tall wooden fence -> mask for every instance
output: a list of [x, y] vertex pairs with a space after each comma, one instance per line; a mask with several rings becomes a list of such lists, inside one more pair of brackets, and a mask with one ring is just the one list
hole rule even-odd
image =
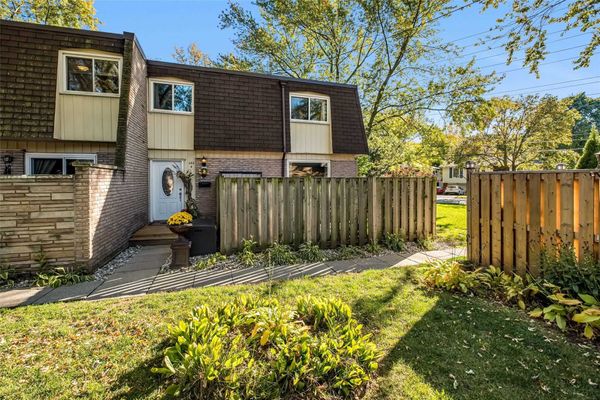
[[402, 235], [409, 240], [435, 235], [435, 218], [436, 184], [433, 178], [222, 178], [218, 180], [218, 212], [221, 251], [227, 253], [239, 247], [242, 239], [253, 238], [262, 246], [276, 242], [294, 244], [310, 241], [324, 247], [364, 244], [372, 240], [379, 241], [383, 234], [390, 232]]
[[470, 260], [484, 266], [491, 265], [502, 266], [505, 271], [523, 275], [527, 272], [535, 276], [540, 273], [540, 258], [543, 250], [554, 251], [564, 244], [572, 245], [577, 256], [590, 255], [598, 256], [599, 222], [600, 218], [599, 187], [596, 171], [585, 170], [573, 171], [529, 171], [504, 173], [496, 172], [474, 173], [470, 176], [468, 192], [468, 255]]

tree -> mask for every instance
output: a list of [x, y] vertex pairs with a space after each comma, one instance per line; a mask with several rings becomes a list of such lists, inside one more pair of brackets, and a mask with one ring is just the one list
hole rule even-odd
[[78, 28], [87, 28], [95, 30], [100, 22], [95, 15], [94, 0], [0, 0], [0, 19], [29, 22], [59, 26]]
[[470, 122], [475, 134], [466, 136], [457, 151], [457, 159], [462, 160], [474, 157], [485, 169], [500, 170], [537, 169], [552, 162], [561, 151], [560, 146], [571, 144], [571, 130], [579, 116], [577, 111], [569, 108], [571, 100], [567, 99], [560, 100], [552, 96], [528, 96], [515, 99], [506, 97], [494, 98], [481, 105]]
[[505, 48], [508, 53], [508, 64], [512, 63], [515, 51], [525, 48], [525, 57], [522, 64], [529, 67], [531, 72], [539, 73], [538, 68], [540, 63], [548, 54], [546, 43], [549, 35], [548, 28], [559, 29], [563, 34], [571, 31], [592, 33], [588, 43], [574, 62], [574, 68], [589, 67], [591, 58], [600, 44], [600, 2], [593, 0], [575, 0], [565, 4], [565, 0], [480, 0], [485, 8], [496, 8], [507, 3], [511, 9], [499, 20], [496, 29], [501, 32], [500, 37], [506, 37]]
[[576, 169], [592, 169], [597, 168], [598, 164], [595, 154], [600, 152], [600, 138], [598, 135], [598, 131], [595, 126], [591, 128], [591, 132], [587, 141], [584, 148], [583, 153], [577, 163]]
[[172, 57], [179, 63], [200, 66], [210, 67], [215, 66], [214, 62], [210, 59], [208, 55], [201, 50], [196, 43], [192, 43], [185, 49], [182, 47], [175, 47], [175, 51]]
[[439, 20], [466, 6], [456, 6], [449, 0], [376, 0], [372, 1], [350, 0], [256, 0], [260, 15], [259, 19], [236, 3], [231, 3], [220, 17], [222, 29], [234, 29], [236, 54], [227, 58], [226, 67], [237, 69], [245, 68], [300, 78], [311, 78], [358, 85], [360, 91], [367, 135], [386, 134], [387, 127], [395, 121], [414, 121], [422, 119], [424, 111], [436, 111], [466, 114], [481, 98], [487, 85], [496, 80], [493, 75], [483, 76], [477, 73], [472, 62], [461, 66], [452, 65], [448, 60], [454, 59], [457, 49], [437, 39], [435, 27]]
[[575, 124], [572, 131], [573, 141], [573, 148], [580, 149], [584, 146], [593, 127], [600, 127], [600, 99], [587, 97], [583, 92], [573, 98], [572, 106], [571, 107], [580, 113], [581, 117]]

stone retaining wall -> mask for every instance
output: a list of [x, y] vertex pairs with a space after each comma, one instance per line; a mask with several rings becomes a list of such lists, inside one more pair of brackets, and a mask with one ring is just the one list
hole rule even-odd
[[59, 265], [72, 264], [75, 260], [75, 228], [73, 176], [0, 176], [0, 264], [13, 268], [19, 272], [30, 272], [38, 268], [37, 260], [41, 253], [50, 264]]

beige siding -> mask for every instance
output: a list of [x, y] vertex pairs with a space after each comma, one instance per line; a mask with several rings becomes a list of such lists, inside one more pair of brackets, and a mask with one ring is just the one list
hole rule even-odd
[[55, 121], [54, 138], [62, 140], [92, 141], [107, 142], [116, 142], [116, 137], [117, 123], [119, 107], [119, 101], [118, 97], [110, 97], [86, 95], [57, 94]]
[[466, 183], [466, 171], [464, 171], [464, 177], [462, 178], [450, 178], [450, 167], [448, 167], [444, 166], [442, 172], [442, 179], [443, 183], [452, 184], [458, 184], [465, 185]]
[[331, 133], [330, 124], [291, 122], [290, 126], [291, 140], [291, 153], [331, 154], [332, 152]]
[[152, 149], [194, 150], [194, 116], [159, 112], [150, 112], [148, 115], [148, 147]]

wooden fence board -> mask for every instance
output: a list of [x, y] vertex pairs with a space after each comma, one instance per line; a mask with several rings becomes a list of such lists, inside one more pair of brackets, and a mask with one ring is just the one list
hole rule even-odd
[[276, 241], [284, 243], [299, 243], [310, 241], [324, 247], [346, 244], [364, 244], [370, 241], [380, 241], [384, 233], [406, 233], [409, 238], [419, 238], [435, 233], [435, 194], [434, 181], [429, 178], [221, 178], [217, 182], [217, 215], [220, 228], [220, 249], [227, 254], [239, 248], [242, 239], [254, 238], [262, 247]]
[[574, 246], [577, 258], [589, 256], [600, 257], [600, 185], [594, 171], [584, 170], [555, 172], [550, 171], [486, 172], [475, 172], [470, 174], [468, 186], [468, 258], [474, 263], [485, 266], [490, 259], [492, 264], [500, 264], [505, 272], [514, 272], [520, 275], [531, 274], [535, 276], [540, 274], [542, 251], [556, 253], [561, 244]]

